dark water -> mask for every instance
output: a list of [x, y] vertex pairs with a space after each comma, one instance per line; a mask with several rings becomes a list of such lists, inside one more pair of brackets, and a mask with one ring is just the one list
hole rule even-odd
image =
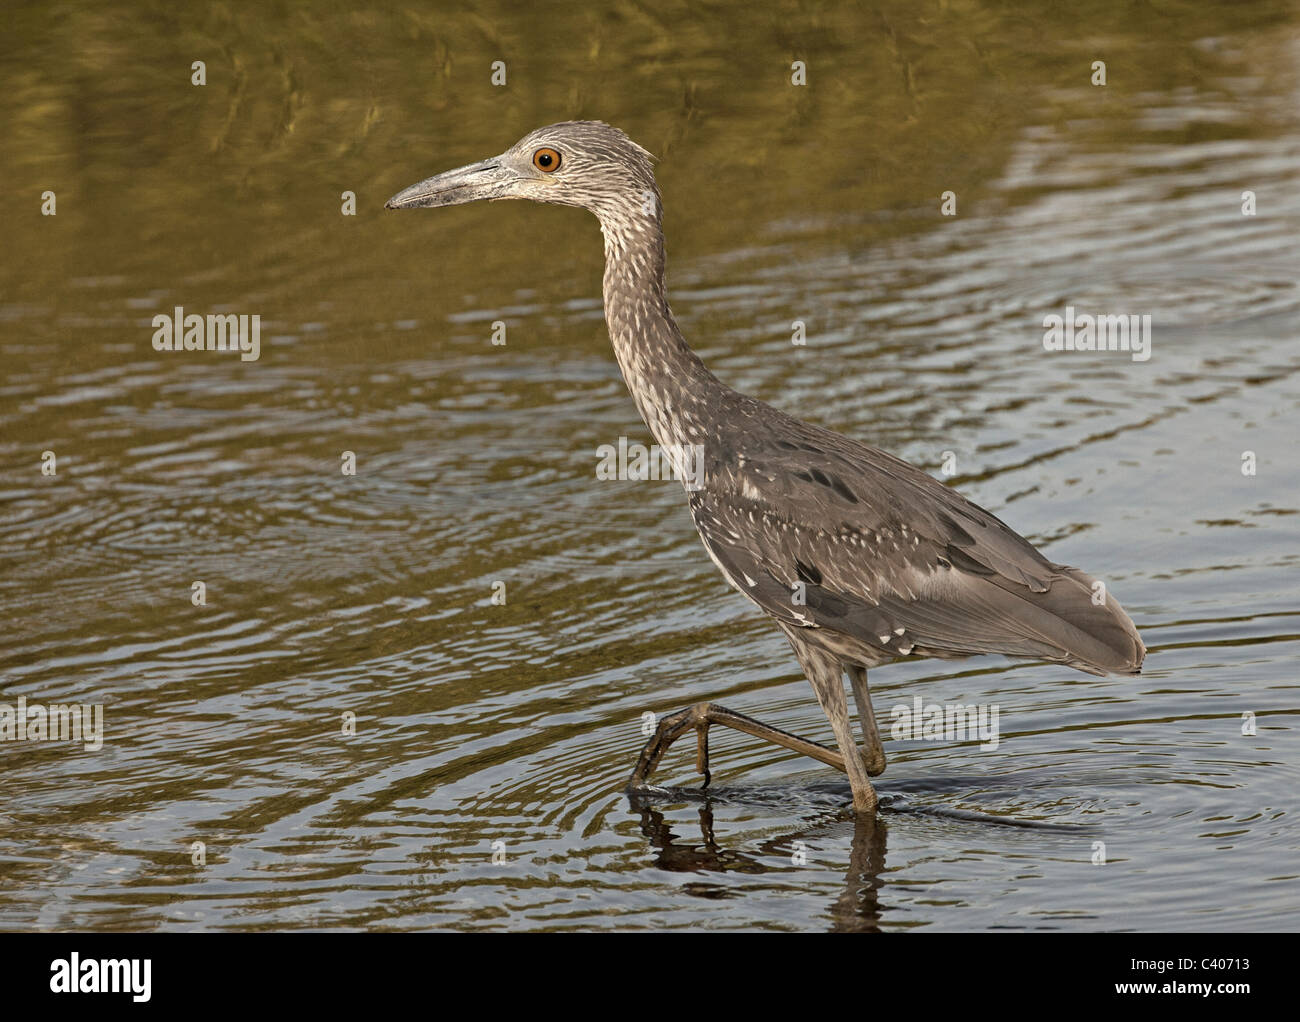
[[[919, 4], [900, 0], [845, 11], [834, 5], [375, 8], [77, 4], [13, 6], [0, 42], [0, 224], [0, 702], [103, 704], [104, 745], [0, 741], [0, 926], [12, 929], [294, 928], [1295, 929], [1300, 908], [1297, 414], [1300, 409], [1300, 12], [1291, 4]], [[686, 745], [669, 753], [657, 797], [632, 805], [621, 790], [642, 742], [641, 719], [709, 697], [824, 742], [831, 735], [782, 637], [720, 579], [697, 542], [677, 483], [596, 480], [597, 445], [648, 439], [610, 356], [598, 297], [603, 253], [593, 217], [519, 202], [385, 215], [385, 198], [427, 174], [499, 152], [532, 127], [575, 116], [617, 123], [661, 158], [672, 302], [687, 335], [726, 383], [939, 472], [948, 451], [961, 489], [1061, 560], [1105, 578], [1141, 628], [1151, 654], [1140, 678], [1101, 678], [998, 658], [909, 662], [872, 672], [878, 715], [914, 700], [998, 705], [1001, 744], [891, 740], [878, 819], [855, 823], [835, 772], [740, 735], [714, 733], [713, 793], [701, 798]], [[151, 317], [174, 308], [261, 315], [261, 358], [153, 351]], [[1043, 351], [1043, 318], [1065, 308], [1153, 317], [1152, 357]], [[795, 59], [807, 61], [807, 86], [789, 84]], [[939, 215], [943, 191], [957, 194], [957, 217]], [[1107, 85], [1090, 84], [1092, 61], [1107, 61]], [[807, 323], [808, 344], [790, 344], [791, 321]], [[192, 61], [206, 61], [207, 85], [190, 84]]]

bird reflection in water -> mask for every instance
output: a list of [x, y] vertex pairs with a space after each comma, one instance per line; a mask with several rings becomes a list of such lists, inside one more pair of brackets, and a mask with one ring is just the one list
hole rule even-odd
[[[887, 825], [880, 814], [819, 813], [800, 830], [769, 837], [755, 843], [750, 852], [726, 847], [718, 843], [714, 830], [714, 796], [691, 791], [660, 788], [651, 793], [629, 792], [632, 811], [640, 815], [640, 830], [655, 851], [653, 865], [672, 873], [738, 873], [749, 874], [792, 873], [806, 867], [794, 864], [795, 850], [801, 846], [825, 868], [830, 864], [816, 850], [836, 828], [851, 822], [853, 831], [843, 890], [826, 909], [833, 932], [874, 932], [880, 929], [881, 909], [879, 896], [885, 864]], [[674, 833], [672, 824], [658, 807], [665, 802], [698, 801], [699, 843], [695, 843]], [[724, 899], [733, 896], [727, 886], [702, 879], [682, 885], [685, 892], [703, 899]]]

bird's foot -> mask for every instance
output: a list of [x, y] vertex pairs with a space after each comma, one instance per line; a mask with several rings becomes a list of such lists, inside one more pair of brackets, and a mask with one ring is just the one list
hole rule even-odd
[[763, 739], [813, 758], [845, 773], [844, 760], [840, 753], [719, 705], [705, 702], [663, 717], [642, 750], [628, 786], [631, 791], [644, 788], [665, 752], [679, 738], [694, 728], [697, 735], [697, 768], [704, 777], [705, 787], [711, 782], [708, 748], [708, 728], [713, 725], [722, 725]]

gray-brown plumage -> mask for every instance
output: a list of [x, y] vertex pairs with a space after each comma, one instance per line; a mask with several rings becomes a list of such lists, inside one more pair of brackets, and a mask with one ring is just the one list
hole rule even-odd
[[[866, 684], [866, 669], [902, 657], [958, 658], [987, 652], [1054, 661], [1094, 674], [1138, 672], [1146, 650], [1128, 614], [1089, 575], [1050, 562], [1005, 524], [925, 473], [879, 450], [799, 420], [729, 388], [712, 375], [685, 342], [670, 311], [665, 292], [661, 207], [648, 153], [608, 124], [581, 121], [556, 124], [534, 131], [500, 156], [425, 180], [390, 199], [388, 208], [453, 205], [485, 198], [526, 198], [587, 208], [598, 216], [605, 241], [604, 308], [614, 351], [632, 397], [659, 445], [671, 450], [701, 449], [703, 469], [687, 483], [690, 510], [706, 550], [730, 583], [772, 617], [787, 635], [835, 732], [840, 755], [708, 703], [665, 719], [639, 762], [633, 783], [643, 783], [668, 743], [691, 728], [700, 735], [700, 764], [707, 777], [707, 728], [718, 723], [758, 734], [841, 767], [849, 776], [857, 810], [872, 809], [877, 801], [867, 775], [883, 771], [884, 758]], [[865, 744], [856, 747], [848, 721], [843, 676], [847, 670], [859, 710]]]

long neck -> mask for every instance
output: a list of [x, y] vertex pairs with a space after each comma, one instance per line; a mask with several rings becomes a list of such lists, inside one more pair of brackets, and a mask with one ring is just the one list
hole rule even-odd
[[627, 385], [641, 415], [660, 446], [705, 444], [708, 440], [704, 424], [707, 412], [726, 389], [708, 370], [684, 340], [670, 310], [665, 293], [663, 240], [657, 208], [653, 216], [600, 216], [605, 241], [606, 261], [603, 290], [606, 320], [615, 355]]

